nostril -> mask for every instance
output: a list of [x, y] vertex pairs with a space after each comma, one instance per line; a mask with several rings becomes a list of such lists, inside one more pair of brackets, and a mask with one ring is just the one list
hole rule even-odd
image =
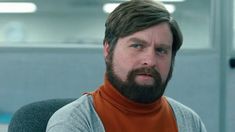
[[155, 66], [155, 62], [150, 60], [146, 61], [148, 60], [146, 60], [142, 62], [142, 65], [145, 66], [151, 66], [149, 67], [154, 66]]
[[148, 65], [147, 61], [146, 63], [145, 61], [144, 65]]

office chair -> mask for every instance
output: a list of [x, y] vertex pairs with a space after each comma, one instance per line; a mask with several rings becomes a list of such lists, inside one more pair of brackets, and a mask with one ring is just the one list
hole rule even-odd
[[22, 107], [14, 113], [14, 114], [11, 120], [8, 128], [8, 132], [45, 132], [48, 121], [54, 112], [56, 111], [63, 106], [75, 100], [75, 99], [70, 98], [68, 99], [53, 99], [36, 102], [26, 105]]

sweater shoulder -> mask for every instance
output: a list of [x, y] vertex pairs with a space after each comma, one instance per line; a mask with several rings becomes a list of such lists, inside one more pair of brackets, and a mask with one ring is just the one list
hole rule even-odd
[[95, 111], [93, 104], [92, 96], [91, 95], [87, 95], [85, 94], [78, 99], [64, 106], [54, 113], [50, 119], [47, 126], [47, 130], [48, 132], [65, 131], [71, 130], [76, 131], [92, 131], [95, 129], [103, 129], [103, 127], [101, 124], [101, 122], [96, 112]]
[[183, 132], [189, 132], [187, 131], [194, 132], [206, 132], [205, 126], [204, 125], [201, 119], [197, 113], [193, 110], [187, 106], [171, 98], [167, 97], [166, 96], [167, 100], [172, 108], [175, 116], [176, 118], [177, 125], [180, 130], [178, 131]]

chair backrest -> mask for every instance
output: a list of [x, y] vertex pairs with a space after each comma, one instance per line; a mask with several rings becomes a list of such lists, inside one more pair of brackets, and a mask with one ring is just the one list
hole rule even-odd
[[46, 100], [29, 104], [22, 107], [14, 113], [14, 114], [11, 120], [8, 128], [8, 132], [45, 132], [48, 120], [49, 120], [53, 113], [63, 106], [75, 100], [76, 99], [49, 99], [51, 100]]

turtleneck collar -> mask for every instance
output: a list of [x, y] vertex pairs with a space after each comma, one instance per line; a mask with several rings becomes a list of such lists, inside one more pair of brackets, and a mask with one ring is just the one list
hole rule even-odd
[[165, 132], [177, 132], [177, 126], [175, 118], [172, 110], [167, 101], [165, 97], [162, 97], [154, 102], [150, 104], [141, 104], [130, 100], [121, 94], [117, 89], [113, 87], [111, 83], [105, 78], [104, 84], [92, 94], [94, 102], [94, 107], [100, 118], [104, 126], [106, 132], [113, 132], [126, 131], [130, 132], [143, 131], [154, 132], [158, 131]]
[[121, 110], [125, 112], [137, 113], [141, 114], [145, 114], [153, 112], [155, 112], [161, 108], [162, 102], [162, 97], [154, 102], [149, 104], [147, 104], [137, 103], [131, 100], [124, 96], [115, 88], [113, 86], [108, 80], [106, 76], [105, 78], [103, 87], [102, 85], [99, 90], [100, 90], [102, 94], [101, 94], [104, 99], [109, 102], [115, 106], [116, 106]]

